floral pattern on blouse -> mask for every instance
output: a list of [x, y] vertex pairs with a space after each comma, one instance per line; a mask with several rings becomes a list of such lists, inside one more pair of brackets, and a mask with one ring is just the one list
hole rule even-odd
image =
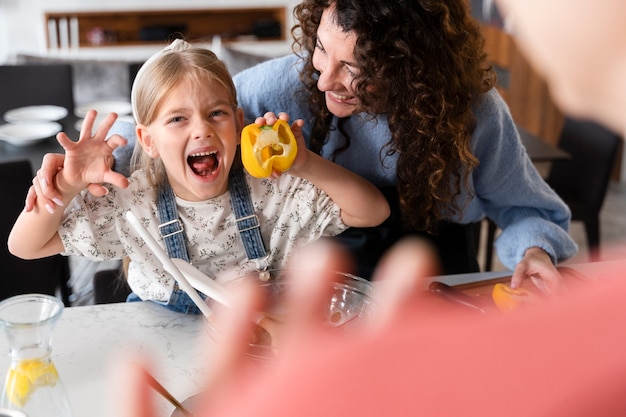
[[[174, 280], [126, 220], [124, 213], [130, 209], [164, 249], [164, 244], [158, 232], [159, 221], [155, 189], [148, 184], [143, 169], [131, 174], [129, 187], [125, 189], [110, 186], [110, 192], [104, 197], [94, 197], [85, 190], [75, 198], [66, 209], [59, 231], [65, 249], [63, 254], [83, 256], [96, 261], [131, 257], [128, 280], [133, 291], [141, 298], [164, 302], [168, 300], [174, 286]], [[288, 175], [273, 179], [256, 179], [246, 174], [246, 180], [250, 188], [255, 211], [261, 225], [261, 232], [268, 255], [270, 268], [281, 268], [297, 246], [311, 242], [323, 236], [333, 236], [348, 228], [341, 220], [339, 208], [327, 194], [306, 180]], [[191, 202], [176, 198], [179, 216], [186, 234], [188, 250], [192, 264], [213, 279], [224, 281], [256, 269], [254, 262], [248, 260], [237, 229], [229, 192], [203, 202]]]

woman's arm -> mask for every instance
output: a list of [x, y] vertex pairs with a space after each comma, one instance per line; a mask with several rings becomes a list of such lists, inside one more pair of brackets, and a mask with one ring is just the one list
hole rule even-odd
[[[379, 189], [365, 179], [333, 162], [325, 159], [306, 148], [302, 131], [304, 121], [299, 119], [294, 122], [291, 127], [298, 144], [298, 153], [292, 166], [287, 173], [307, 180], [325, 192], [340, 208], [342, 221], [347, 225], [353, 227], [372, 227], [380, 224], [390, 215], [390, 209], [387, 201]], [[255, 122], [259, 124], [274, 124], [277, 117], [272, 113], [268, 113], [263, 117], [257, 118]], [[289, 117], [284, 113], [280, 113], [278, 117], [283, 120], [288, 121]]]
[[[86, 116], [83, 129], [78, 141], [74, 142], [63, 132], [58, 134], [57, 139], [66, 151], [64, 165], [54, 176], [50, 185], [59, 193], [56, 198], [57, 204], [66, 205], [83, 189], [92, 183], [98, 183], [109, 182], [122, 187], [128, 186], [128, 181], [124, 176], [112, 172], [110, 168], [113, 149], [125, 143], [121, 137], [113, 137], [106, 141], [106, 133], [117, 117], [115, 114], [111, 114], [102, 122], [94, 136], [91, 136], [92, 126], [96, 116], [96, 111], [90, 111]], [[39, 198], [34, 203], [31, 211], [24, 210], [18, 218], [9, 236], [8, 243], [9, 249], [12, 254], [25, 259], [35, 259], [53, 255], [63, 251], [63, 245], [57, 231], [63, 216], [63, 210], [56, 210], [44, 199]]]
[[476, 198], [485, 214], [496, 222], [502, 231], [495, 243], [500, 261], [508, 268], [514, 271], [511, 286], [520, 286], [524, 279], [530, 279], [544, 292], [554, 292], [559, 290], [558, 275], [555, 264], [574, 255], [577, 249], [576, 245], [569, 235], [570, 212], [566, 204], [545, 182], [526, 153], [512, 118], [502, 98], [493, 90], [486, 94], [476, 107], [477, 125], [473, 137], [473, 151], [480, 161], [480, 166], [473, 177]]

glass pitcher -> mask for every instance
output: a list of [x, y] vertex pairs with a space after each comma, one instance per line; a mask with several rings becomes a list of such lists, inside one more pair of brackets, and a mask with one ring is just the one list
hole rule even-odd
[[64, 305], [58, 298], [41, 294], [28, 294], [15, 296], [0, 302], [0, 323], [6, 335], [10, 351], [11, 363], [6, 375], [5, 384], [0, 397], [0, 407], [21, 410], [29, 417], [42, 417], [47, 416], [72, 417], [68, 399], [51, 357], [53, 328], [63, 312]]

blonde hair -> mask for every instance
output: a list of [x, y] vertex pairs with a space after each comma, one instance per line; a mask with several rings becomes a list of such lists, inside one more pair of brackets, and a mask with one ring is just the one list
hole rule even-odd
[[[173, 90], [183, 82], [188, 81], [199, 84], [209, 81], [215, 81], [221, 84], [227, 91], [233, 109], [237, 108], [236, 90], [232, 78], [225, 65], [213, 52], [205, 48], [193, 45], [181, 39], [177, 39], [168, 46], [151, 57], [142, 65], [135, 78], [131, 92], [131, 101], [134, 119], [137, 124], [150, 125], [155, 119], [163, 103]], [[163, 183], [166, 177], [165, 169], [160, 158], [151, 158], [143, 149], [137, 140], [134, 148], [131, 163], [131, 172], [137, 169], [145, 168], [149, 183], [154, 186]]]

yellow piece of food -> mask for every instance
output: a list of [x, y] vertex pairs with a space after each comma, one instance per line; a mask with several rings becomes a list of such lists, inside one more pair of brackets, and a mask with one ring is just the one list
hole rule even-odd
[[11, 403], [21, 408], [28, 402], [30, 395], [37, 387], [48, 386], [54, 386], [58, 380], [58, 373], [55, 366], [52, 362], [35, 359], [36, 360], [24, 360], [19, 362], [15, 367], [10, 369], [7, 375], [6, 386], [6, 393]]
[[492, 298], [496, 306], [501, 312], [506, 313], [517, 310], [527, 304], [536, 302], [535, 297], [529, 290], [522, 288], [518, 288], [514, 289], [502, 283], [496, 283], [492, 291]]
[[270, 126], [261, 126], [254, 124], [247, 125], [242, 131], [241, 138], [241, 155], [243, 164], [247, 171], [253, 176], [259, 178], [264, 178], [269, 176], [274, 169], [283, 172], [290, 168], [294, 161], [297, 153], [297, 145], [295, 137], [287, 122], [278, 119], [275, 124]]

